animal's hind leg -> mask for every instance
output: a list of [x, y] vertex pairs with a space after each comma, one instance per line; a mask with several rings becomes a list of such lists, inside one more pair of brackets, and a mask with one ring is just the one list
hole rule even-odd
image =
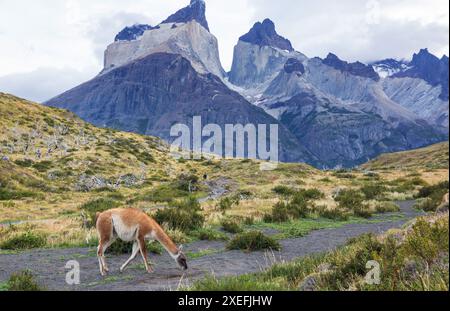
[[97, 250], [97, 254], [99, 262], [100, 269], [100, 273], [104, 276], [109, 270], [106, 263], [105, 256], [105, 252], [110, 245], [114, 242], [113, 231], [113, 226], [112, 221], [110, 216], [106, 215], [100, 215], [97, 221], [97, 229], [99, 236], [99, 245]]
[[129, 264], [137, 255], [139, 251], [140, 250], [139, 245], [137, 241], [136, 240], [133, 244], [132, 254], [128, 260], [124, 263], [120, 269], [120, 270], [122, 273]]

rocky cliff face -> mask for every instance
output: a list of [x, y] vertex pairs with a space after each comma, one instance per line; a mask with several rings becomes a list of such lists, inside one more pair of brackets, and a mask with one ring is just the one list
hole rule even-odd
[[205, 16], [205, 3], [201, 0], [192, 0], [189, 6], [180, 10], [156, 26], [136, 25], [123, 29], [105, 52], [105, 68], [99, 76], [49, 101], [48, 105], [69, 109], [88, 121], [98, 125], [157, 136], [170, 141], [169, 129], [176, 123], [191, 125], [193, 116], [201, 116], [204, 124], [213, 123], [223, 128], [225, 124], [278, 124], [280, 128], [280, 159], [284, 161], [303, 161], [321, 168], [350, 167], [364, 162], [382, 153], [412, 149], [448, 139], [448, 86], [446, 91], [444, 84], [448, 79], [448, 58], [437, 59], [422, 51], [409, 62], [387, 60], [368, 65], [359, 62], [349, 63], [332, 54], [324, 59], [307, 57], [293, 48], [291, 42], [277, 33], [273, 22], [267, 19], [255, 25], [249, 32], [240, 38], [236, 46], [231, 72], [227, 75], [220, 64], [217, 40], [210, 32]]
[[115, 38], [115, 42], [108, 46], [105, 52], [104, 67], [102, 73], [110, 72], [109, 71], [132, 62], [140, 58], [156, 53], [163, 52], [181, 55], [190, 61], [196, 70], [202, 73], [212, 73], [223, 79], [226, 75], [220, 63], [218, 45], [217, 39], [209, 32], [208, 24], [206, 20], [205, 13], [206, 8], [203, 0], [192, 0], [189, 6], [185, 7], [169, 17], [160, 24], [156, 26], [144, 25], [136, 25], [124, 28]]
[[372, 66], [366, 65], [360, 62], [349, 63], [345, 61], [340, 60], [335, 54], [329, 53], [327, 57], [322, 61], [324, 64], [332, 67], [343, 72], [347, 72], [355, 76], [357, 76], [369, 78], [375, 81], [379, 81], [380, 79], [379, 75], [375, 71]]
[[128, 41], [118, 41], [108, 46], [105, 55], [105, 61], [103, 73], [130, 63], [138, 59], [155, 53], [162, 52], [171, 53], [181, 55], [190, 61], [196, 70], [202, 73], [212, 73], [220, 77], [224, 77], [225, 73], [220, 63], [217, 39], [212, 35], [205, 28], [195, 21], [189, 21], [191, 22], [178, 24], [161, 24], [156, 28], [144, 32], [143, 35], [136, 40]]
[[402, 77], [418, 78], [424, 80], [433, 86], [440, 86], [441, 90], [440, 99], [449, 101], [449, 66], [448, 57], [444, 56], [440, 59], [433, 55], [426, 49], [422, 49], [418, 54], [414, 54], [412, 61], [408, 64], [409, 68], [394, 75], [393, 77], [401, 78]]
[[177, 23], [187, 23], [194, 20], [197, 22], [209, 31], [209, 26], [205, 16], [206, 10], [206, 6], [204, 0], [191, 0], [190, 5], [178, 11], [169, 17], [161, 23], [172, 23], [170, 24]]
[[294, 51], [290, 41], [277, 34], [274, 23], [267, 19], [264, 22], [255, 24], [251, 30], [245, 35], [241, 37], [234, 50], [234, 55], [232, 68], [229, 75], [229, 81], [235, 85], [249, 89], [257, 88], [274, 78], [284, 67], [289, 58], [303, 60], [307, 58], [299, 52]]
[[444, 128], [448, 131], [449, 110], [448, 91], [448, 82], [449, 76], [448, 57], [444, 56], [440, 59], [433, 55], [426, 49], [422, 49], [420, 52], [414, 55], [411, 61], [401, 61], [390, 59], [376, 62], [372, 64], [375, 70], [382, 73], [382, 86], [385, 93], [389, 98], [430, 123]]
[[[230, 81], [238, 86], [241, 93], [254, 103], [276, 118], [292, 132], [303, 146], [321, 161], [322, 167], [354, 166], [382, 153], [409, 149], [413, 146], [418, 147], [446, 139], [449, 133], [442, 126], [448, 119], [448, 104], [439, 99], [439, 88], [422, 79], [416, 78], [407, 78], [416, 82], [415, 89], [407, 91], [413, 86], [410, 81], [406, 83], [406, 78], [384, 79], [415, 66], [392, 60], [369, 65], [359, 62], [349, 63], [330, 53], [325, 59], [316, 58], [310, 59], [294, 51], [281, 51], [277, 45], [271, 46], [267, 39], [262, 47], [256, 39], [245, 42], [241, 38], [236, 47]], [[381, 67], [391, 74], [380, 76], [377, 71], [382, 72]], [[430, 106], [423, 109], [425, 102]]]
[[[170, 131], [173, 124], [180, 123], [192, 126], [192, 116], [201, 116], [204, 125], [211, 123], [219, 125], [225, 134], [225, 124], [266, 124], [268, 129], [270, 125], [280, 123], [271, 117], [262, 110], [249, 103], [237, 93], [229, 90], [217, 76], [210, 74], [200, 74], [193, 68], [188, 60], [179, 55], [163, 53], [156, 53], [100, 76], [65, 93], [49, 101], [47, 105], [68, 109], [74, 112], [82, 118], [98, 126], [114, 128], [143, 134], [154, 135], [171, 142]], [[310, 163], [318, 163], [298, 142], [294, 136], [280, 124], [280, 156], [283, 161], [304, 161]]]

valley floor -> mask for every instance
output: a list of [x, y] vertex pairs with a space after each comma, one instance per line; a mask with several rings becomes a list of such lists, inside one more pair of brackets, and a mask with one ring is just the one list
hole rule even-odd
[[[247, 253], [240, 251], [225, 251], [225, 242], [211, 241], [196, 242], [185, 246], [186, 253], [191, 254], [189, 262], [190, 268], [187, 273], [183, 274], [167, 254], [149, 256], [154, 263], [155, 273], [150, 275], [145, 273], [139, 257], [124, 274], [120, 274], [118, 270], [121, 265], [130, 255], [108, 256], [107, 260], [111, 269], [110, 275], [104, 279], [99, 274], [95, 248], [58, 249], [31, 251], [0, 255], [0, 284], [7, 281], [8, 277], [14, 272], [25, 269], [30, 269], [36, 276], [39, 283], [45, 285], [46, 289], [63, 291], [74, 290], [105, 291], [109, 290], [138, 291], [176, 290], [182, 286], [189, 286], [193, 282], [209, 275], [213, 275], [218, 278], [226, 276], [239, 275], [262, 271], [279, 262], [288, 262], [301, 257], [330, 251], [344, 244], [350, 239], [366, 233], [380, 234], [391, 229], [400, 228], [410, 220], [424, 214], [413, 208], [414, 201], [399, 202], [401, 213], [378, 215], [367, 221], [342, 226], [337, 228], [317, 230], [301, 238], [285, 239], [280, 241], [283, 249], [279, 252], [261, 252]], [[76, 286], [67, 285], [65, 281], [68, 270], [64, 267], [69, 260], [76, 260], [80, 263], [81, 271], [81, 284]], [[265, 232], [270, 235], [277, 232]]]

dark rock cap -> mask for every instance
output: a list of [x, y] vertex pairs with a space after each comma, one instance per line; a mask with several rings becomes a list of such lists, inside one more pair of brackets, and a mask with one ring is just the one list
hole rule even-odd
[[261, 46], [270, 46], [282, 49], [283, 50], [294, 51], [291, 42], [287, 39], [281, 36], [276, 32], [275, 25], [270, 19], [266, 19], [262, 22], [256, 22], [249, 32], [240, 38], [240, 41], [246, 42]]
[[375, 71], [372, 66], [366, 65], [360, 62], [349, 63], [345, 61], [342, 61], [339, 57], [332, 53], [329, 53], [327, 57], [321, 62], [326, 65], [334, 68], [343, 72], [347, 72], [353, 75], [358, 76], [369, 78], [375, 81], [379, 81], [380, 79], [379, 75]]
[[208, 23], [206, 19], [206, 5], [204, 0], [191, 0], [190, 5], [178, 11], [174, 14], [170, 16], [164, 21], [161, 23], [186, 23], [194, 20], [196, 21], [209, 31], [209, 27]]

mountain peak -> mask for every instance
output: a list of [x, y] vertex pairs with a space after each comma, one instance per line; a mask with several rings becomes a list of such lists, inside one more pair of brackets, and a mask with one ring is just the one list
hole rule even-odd
[[339, 70], [343, 72], [347, 72], [353, 75], [358, 76], [369, 78], [375, 81], [381, 80], [379, 76], [375, 71], [372, 66], [366, 65], [360, 62], [349, 63], [340, 59], [338, 56], [332, 53], [329, 53], [326, 58], [322, 62], [322, 63], [335, 69]]
[[283, 50], [294, 51], [291, 42], [287, 39], [279, 35], [276, 31], [274, 22], [267, 18], [262, 23], [260, 22], [255, 23], [248, 33], [241, 37], [240, 40], [246, 42], [262, 46], [270, 46], [278, 48]]
[[209, 27], [208, 23], [206, 19], [206, 5], [204, 0], [191, 0], [189, 5], [186, 7], [181, 9], [169, 17], [161, 23], [186, 23], [194, 20], [196, 21], [209, 31]]
[[116, 37], [115, 36], [115, 41], [130, 41], [135, 40], [141, 36], [142, 36], [145, 31], [155, 29], [159, 26], [153, 27], [151, 25], [143, 24], [134, 24], [136, 25], [126, 27], [118, 33]]
[[441, 86], [442, 88], [440, 98], [445, 101], [448, 101], [449, 95], [449, 83], [448, 85], [449, 78], [448, 57], [443, 57], [440, 59], [436, 56], [432, 54], [425, 48], [414, 54], [412, 60], [409, 64], [410, 68], [403, 72], [398, 73], [393, 77], [406, 77], [419, 78], [424, 80], [433, 86]]

